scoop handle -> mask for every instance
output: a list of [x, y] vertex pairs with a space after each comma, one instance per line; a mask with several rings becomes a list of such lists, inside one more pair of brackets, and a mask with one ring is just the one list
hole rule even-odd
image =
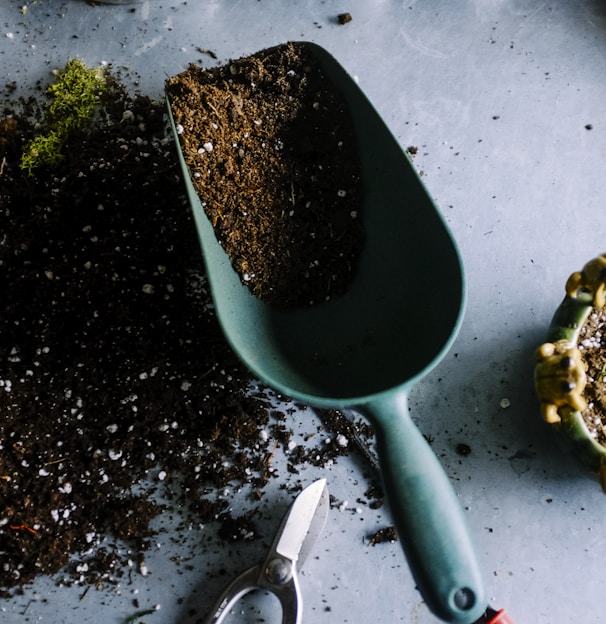
[[448, 478], [429, 445], [409, 416], [407, 392], [400, 390], [372, 400], [361, 408], [374, 425], [377, 441], [377, 449], [388, 503], [410, 568], [423, 598], [432, 612], [444, 621], [471, 624], [480, 618], [487, 608], [481, 575], [461, 507]]

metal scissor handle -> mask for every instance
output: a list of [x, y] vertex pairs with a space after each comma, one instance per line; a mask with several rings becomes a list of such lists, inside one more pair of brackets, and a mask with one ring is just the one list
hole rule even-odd
[[217, 600], [211, 611], [211, 615], [203, 624], [221, 624], [227, 616], [235, 603], [248, 593], [257, 589], [264, 589], [269, 591], [278, 598], [282, 608], [282, 624], [301, 624], [302, 599], [295, 567], [289, 560], [277, 558], [266, 564], [258, 564], [245, 571], [232, 581]]
[[266, 590], [276, 596], [282, 606], [282, 624], [302, 624], [302, 600], [297, 573], [303, 564], [325, 523], [329, 507], [329, 497], [325, 479], [320, 479], [303, 490], [291, 505], [284, 518], [264, 561], [248, 569], [233, 580], [226, 588], [217, 600], [204, 624], [221, 624], [227, 616], [235, 603], [248, 593], [257, 589]]

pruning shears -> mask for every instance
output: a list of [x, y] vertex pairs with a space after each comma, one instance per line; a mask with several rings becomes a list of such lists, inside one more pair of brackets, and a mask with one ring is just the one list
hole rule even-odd
[[296, 498], [285, 515], [278, 531], [264, 561], [248, 569], [232, 581], [217, 600], [204, 624], [220, 624], [226, 618], [234, 604], [247, 593], [257, 589], [264, 589], [274, 594], [280, 602], [282, 609], [282, 624], [302, 624], [302, 596], [299, 585], [298, 573], [322, 530], [325, 524], [329, 509], [329, 498], [326, 479], [320, 479], [305, 488]]
[[[221, 624], [230, 613], [233, 606], [246, 594], [258, 589], [269, 591], [277, 597], [282, 607], [282, 624], [302, 624], [302, 594], [299, 586], [298, 573], [325, 525], [329, 509], [329, 498], [326, 479], [320, 479], [308, 486], [296, 497], [284, 517], [277, 533], [263, 561], [244, 571], [230, 583], [216, 601], [203, 624]], [[503, 608], [498, 611], [488, 607], [483, 615], [473, 624], [514, 624]]]

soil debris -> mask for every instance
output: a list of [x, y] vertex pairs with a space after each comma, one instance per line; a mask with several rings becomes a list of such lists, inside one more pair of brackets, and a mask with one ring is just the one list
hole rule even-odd
[[369, 536], [369, 541], [372, 546], [387, 542], [391, 543], [395, 543], [398, 539], [397, 533], [395, 527], [390, 526], [377, 530], [376, 532]]
[[258, 297], [282, 308], [305, 307], [323, 302], [344, 293], [353, 279], [364, 237], [361, 212], [362, 180], [352, 122], [346, 104], [330, 84], [319, 63], [305, 45], [291, 43], [262, 51], [219, 67], [204, 69], [192, 64], [188, 70], [168, 80], [167, 91], [185, 159], [205, 211], [242, 282]]
[[584, 392], [584, 396], [587, 402], [587, 408], [581, 413], [591, 435], [602, 445], [606, 447], [606, 364], [604, 334], [606, 323], [606, 309], [593, 308], [579, 334], [578, 347], [581, 351], [583, 359], [587, 366], [587, 382]]
[[[260, 498], [269, 479], [280, 477], [280, 471], [269, 461], [276, 451], [289, 451], [288, 411], [277, 408], [269, 392], [250, 376], [226, 343], [215, 318], [193, 222], [186, 199], [164, 106], [142, 95], [130, 95], [110, 73], [94, 123], [75, 129], [63, 144], [63, 157], [55, 166], [41, 165], [31, 177], [19, 165], [22, 149], [33, 136], [42, 106], [34, 100], [5, 105], [0, 123], [0, 278], [5, 292], [0, 319], [0, 465], [0, 588], [4, 597], [41, 574], [61, 574], [61, 582], [110, 586], [118, 582], [135, 559], [145, 571], [144, 554], [154, 533], [151, 520], [170, 509], [176, 509], [185, 524], [217, 522], [230, 529], [224, 535], [255, 538], [253, 518], [242, 518], [236, 531], [222, 490], [228, 485], [249, 484]], [[333, 461], [345, 448], [318, 442], [317, 461]], [[289, 459], [293, 471], [308, 456], [294, 453]]]

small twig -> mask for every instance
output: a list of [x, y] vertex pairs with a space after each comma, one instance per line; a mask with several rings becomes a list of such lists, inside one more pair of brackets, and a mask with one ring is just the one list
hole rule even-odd
[[38, 531], [27, 524], [23, 524], [19, 525], [10, 525], [10, 529], [15, 530], [27, 531], [31, 533], [32, 534], [37, 535]]
[[276, 440], [274, 444], [273, 450], [272, 450], [267, 459], [266, 462], [267, 467], [269, 468], [272, 460], [278, 447], [278, 441]]
[[206, 102], [206, 103], [213, 112], [221, 119], [221, 116], [219, 112], [216, 108], [211, 102], [207, 101]]
[[57, 464], [62, 462], [67, 458], [65, 457], [59, 459], [47, 462], [46, 465], [52, 465]]
[[216, 53], [213, 51], [209, 49], [204, 49], [196, 46], [196, 50], [202, 54], [206, 54], [212, 58], [214, 61], [218, 58]]

